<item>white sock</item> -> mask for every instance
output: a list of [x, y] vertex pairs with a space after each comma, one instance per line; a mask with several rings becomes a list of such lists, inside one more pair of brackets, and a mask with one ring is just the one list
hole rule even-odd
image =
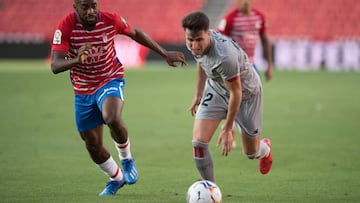
[[257, 153], [257, 158], [260, 159], [265, 157], [268, 156], [269, 152], [270, 154], [270, 147], [262, 140], [264, 139], [260, 140], [260, 147]]
[[109, 176], [110, 180], [114, 180], [119, 181], [123, 179], [123, 175], [121, 170], [119, 168], [117, 164], [113, 159], [111, 155], [110, 158], [108, 160], [101, 164], [97, 164], [100, 169], [108, 176]]
[[115, 142], [115, 146], [118, 151], [120, 160], [128, 159], [132, 158], [131, 152], [130, 149], [130, 140], [128, 139], [125, 143], [121, 144]]

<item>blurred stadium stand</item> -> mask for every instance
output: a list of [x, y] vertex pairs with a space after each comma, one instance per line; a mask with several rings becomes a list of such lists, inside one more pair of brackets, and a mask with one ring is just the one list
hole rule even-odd
[[[1, 14], [0, 29], [0, 38], [1, 42], [27, 42], [31, 43], [44, 41], [46, 40], [51, 41], [55, 28], [60, 20], [68, 13], [73, 11], [72, 5], [74, 0], [0, 0], [0, 10]], [[183, 42], [183, 32], [181, 26], [181, 20], [184, 15], [193, 10], [201, 10], [206, 1], [204, 0], [157, 0], [153, 1], [139, 0], [99, 0], [100, 8], [108, 11], [117, 13], [126, 18], [128, 22], [142, 29], [151, 35], [155, 39], [161, 43], [173, 43], [178, 44]]]
[[[302, 70], [318, 70], [324, 68], [330, 71], [345, 70], [355, 70], [360, 71], [360, 28], [359, 24], [360, 14], [360, 5], [358, 0], [260, 0], [253, 0], [253, 7], [263, 11], [267, 20], [268, 30], [268, 34], [274, 46], [274, 62], [277, 69], [282, 69], [287, 70], [291, 69]], [[260, 46], [258, 46], [256, 60], [260, 67], [265, 67], [264, 61], [261, 55], [262, 51]], [[224, 11], [235, 7], [237, 1], [233, 0]]]
[[[253, 0], [254, 7], [262, 10], [268, 20], [268, 34], [274, 45], [274, 61], [277, 68], [282, 69], [316, 70], [322, 68], [330, 70], [360, 70], [360, 27], [358, 23], [360, 16], [360, 5], [357, 0]], [[57, 24], [62, 17], [73, 10], [72, 6], [73, 0], [0, 0], [0, 58], [25, 58], [44, 57], [48, 56], [53, 33]], [[223, 13], [237, 5], [235, 0], [132, 0], [99, 0], [100, 8], [106, 10], [120, 14], [128, 20], [133, 25], [142, 29], [167, 48], [176, 49], [181, 49], [187, 52], [184, 46], [183, 31], [181, 27], [181, 20], [183, 16], [192, 11], [201, 10], [209, 14], [213, 28]], [[261, 49], [259, 45], [257, 60], [260, 68], [264, 62], [261, 56]], [[157, 59], [156, 54], [149, 52], [148, 58]], [[34, 53], [32, 49], [38, 50]]]

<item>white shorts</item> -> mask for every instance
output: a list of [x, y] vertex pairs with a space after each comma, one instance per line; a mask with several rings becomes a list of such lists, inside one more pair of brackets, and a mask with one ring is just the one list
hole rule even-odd
[[[250, 137], [254, 137], [261, 134], [262, 128], [262, 117], [263, 113], [262, 94], [262, 89], [261, 86], [257, 93], [250, 95], [247, 99], [243, 99], [235, 120], [245, 134]], [[226, 119], [229, 97], [226, 93], [213, 85], [214, 81], [207, 79], [205, 88], [203, 96], [196, 114], [195, 119], [206, 120], [222, 120]]]

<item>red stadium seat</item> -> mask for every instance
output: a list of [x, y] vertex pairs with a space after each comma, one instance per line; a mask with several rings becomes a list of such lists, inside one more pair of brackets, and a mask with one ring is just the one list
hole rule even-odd
[[[312, 39], [319, 39], [326, 40], [340, 37], [341, 38], [351, 37], [352, 38], [360, 38], [360, 26], [356, 26], [360, 17], [360, 7], [357, 0], [304, 0], [300, 1], [296, 0], [253, 0], [254, 6], [265, 13], [268, 23], [268, 32], [271, 37], [306, 37]], [[132, 24], [142, 29], [147, 32], [156, 40], [162, 43], [175, 44], [183, 43], [183, 32], [181, 26], [181, 20], [183, 16], [192, 11], [201, 10], [207, 2], [207, 0], [155, 0], [151, 1], [145, 0], [117, 0], [115, 5], [114, 0], [100, 0], [100, 8], [106, 10], [118, 13], [124, 17]], [[73, 11], [72, 5], [72, 1], [44, 0], [2, 0], [0, 10], [1, 15], [0, 28], [0, 36], [5, 37], [14, 33], [18, 33], [17, 36], [36, 34], [47, 40], [51, 40], [55, 28], [60, 19], [69, 12]], [[235, 6], [236, 1], [232, 1], [230, 8]]]

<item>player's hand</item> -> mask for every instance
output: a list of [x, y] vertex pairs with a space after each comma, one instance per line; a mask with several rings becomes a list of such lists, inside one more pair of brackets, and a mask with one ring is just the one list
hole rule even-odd
[[234, 139], [232, 132], [232, 129], [228, 130], [222, 128], [219, 136], [217, 142], [217, 146], [221, 145], [222, 147], [222, 155], [227, 156], [230, 152], [232, 148], [233, 139]]
[[84, 61], [86, 61], [88, 56], [90, 55], [91, 51], [91, 44], [89, 43], [85, 43], [84, 45], [79, 48], [78, 58], [78, 62], [82, 64], [86, 62]]
[[268, 66], [265, 72], [265, 77], [266, 81], [270, 81], [272, 78], [272, 66]]
[[176, 61], [177, 63], [178, 61], [181, 65], [181, 67], [185, 65], [187, 65], [184, 54], [181, 52], [172, 51], [168, 51], [166, 54], [166, 58], [165, 56], [166, 61], [168, 64], [169, 65], [173, 67], [177, 67]]
[[191, 107], [190, 105], [189, 110], [192, 116], [195, 116], [197, 111], [197, 107], [199, 106], [201, 98], [197, 98], [195, 97], [192, 102]]

